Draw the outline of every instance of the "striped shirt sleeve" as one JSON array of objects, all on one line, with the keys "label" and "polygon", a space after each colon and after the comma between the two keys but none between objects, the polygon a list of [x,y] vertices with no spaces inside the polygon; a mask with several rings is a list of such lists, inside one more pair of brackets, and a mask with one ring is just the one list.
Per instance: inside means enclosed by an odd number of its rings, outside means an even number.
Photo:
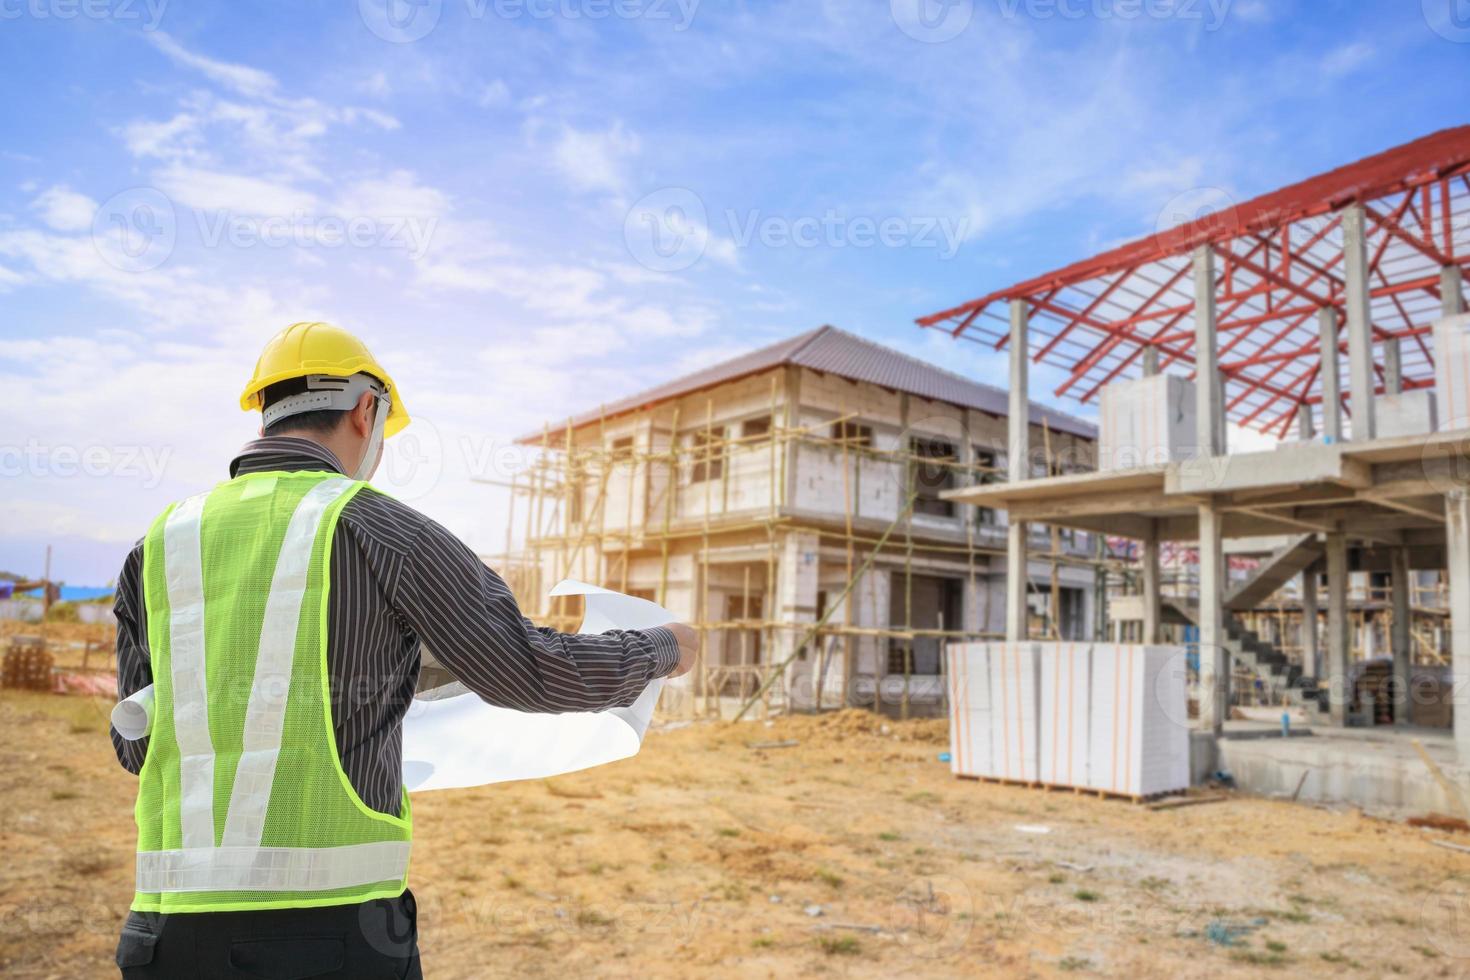
[{"label": "striped shirt sleeve", "polygon": [[436,522],[425,520],[392,600],[396,611],[446,669],[489,704],[524,711],[547,712],[592,711],[631,704],[651,679],[671,673],[678,663],[678,644],[672,632],[663,628],[595,634],[569,634],[533,625],[521,612],[507,584],[455,536]]},{"label": "striped shirt sleeve", "polygon": [[[126,698],[153,682],[146,637],[146,614],[141,599],[140,583],[142,546],[140,542],[128,555],[119,576],[115,593],[114,612],[116,619],[116,650],[118,699]],[[114,729],[110,729],[111,741],[120,764],[133,775],[140,772],[148,747],[148,737],[132,741],[124,740]]]}]

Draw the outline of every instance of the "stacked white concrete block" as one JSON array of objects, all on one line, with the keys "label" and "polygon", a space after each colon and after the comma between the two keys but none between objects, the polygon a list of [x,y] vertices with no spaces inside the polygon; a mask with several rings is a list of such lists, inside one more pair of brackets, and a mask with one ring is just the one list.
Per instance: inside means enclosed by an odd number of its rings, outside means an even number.
[{"label": "stacked white concrete block", "polygon": [[947,670],[950,713],[951,767],[954,774],[962,776],[985,777],[993,775],[994,761],[991,744],[991,704],[989,650],[991,643],[963,643],[949,645]]},{"label": "stacked white concrete block", "polygon": [[1108,384],[1102,391],[1099,412],[1098,468],[1104,470],[1128,469],[1189,458],[1197,455],[1196,402],[1193,382],[1173,375],[1160,374]]},{"label": "stacked white concrete block", "polygon": [[997,643],[991,645],[989,660],[990,687],[992,699],[990,738],[996,778],[1033,782],[1039,779],[1039,643]]},{"label": "stacked white concrete block", "polygon": [[1128,644],[1097,644],[1093,645],[1088,787],[1122,794],[1149,795],[1186,788],[1189,783],[1189,737],[1187,725],[1185,660],[1182,648]]},{"label": "stacked white concrete block", "polygon": [[968,643],[949,646],[949,679],[952,768],[957,775],[1035,782],[1143,796],[1184,789],[1189,785],[1189,739],[1183,650],[1177,647],[1054,642],[1050,643]]},{"label": "stacked white concrete block", "polygon": [[1041,643],[1040,743],[1039,780],[1048,784],[1066,786],[1087,786],[1090,766],[1090,732],[1092,672],[1092,645],[1087,643]]},{"label": "stacked white concrete block", "polygon": [[1470,428],[1470,313],[1441,318],[1434,326],[1434,350],[1438,429],[1447,430]]},{"label": "stacked white concrete block", "polygon": [[1398,393],[1385,393],[1379,395],[1375,404],[1375,418],[1376,434],[1378,438],[1388,438],[1429,434],[1437,430],[1436,394],[1426,389],[1415,389]]}]

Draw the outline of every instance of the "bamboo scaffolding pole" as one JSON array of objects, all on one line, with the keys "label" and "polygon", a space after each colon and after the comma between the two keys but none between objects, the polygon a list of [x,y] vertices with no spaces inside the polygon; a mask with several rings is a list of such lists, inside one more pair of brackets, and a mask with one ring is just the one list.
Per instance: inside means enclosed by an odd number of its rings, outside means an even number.
[{"label": "bamboo scaffolding pole", "polygon": [[[821,618],[811,626],[802,640],[776,667],[762,684],[756,696],[761,696],[784,672],[800,651],[826,623],[836,605],[829,607]],[[893,531],[912,509],[915,498],[911,496],[885,532],[879,545],[886,543]],[[859,569],[859,577],[865,572],[879,552],[880,548],[875,548]],[[734,720],[740,721],[748,711],[755,697],[744,703]],[[844,600],[852,590],[855,580],[850,580],[845,586],[839,598]]]},{"label": "bamboo scaffolding pole", "polygon": [[[767,431],[752,431],[738,419],[716,426],[715,398],[706,397],[701,448],[690,455],[690,465],[704,467],[704,507],[697,517],[681,502],[680,402],[673,403],[668,447],[657,449],[658,409],[650,405],[634,416],[632,439],[616,438],[629,429],[612,427],[605,411],[598,416],[598,441],[576,446],[574,426],[565,426],[566,443],[556,451],[544,426],[535,465],[511,479],[506,541],[506,562],[514,562],[529,607],[546,600],[539,579],[553,568],[580,571],[588,547],[596,550],[596,567],[585,574],[618,581],[623,592],[640,586],[632,564],[641,554],[658,558],[657,599],[667,606],[674,558],[693,558],[689,612],[700,635],[700,694],[688,703],[697,712],[718,708],[725,683],[741,696],[741,717],[757,705],[767,714],[797,651],[814,649],[814,707],[830,709],[826,678],[842,656],[840,707],[852,703],[862,643],[882,644],[874,667],[875,710],[882,709],[881,688],[890,643],[904,652],[902,716],[913,713],[914,641],[946,641],[999,638],[988,630],[990,590],[980,588],[980,557],[1003,555],[1005,548],[983,545],[965,504],[957,506],[960,525],[942,530],[915,522],[918,466],[926,477],[946,470],[974,480],[1002,469],[982,462],[972,444],[967,414],[963,451],[941,457],[903,437],[898,445],[881,447],[840,424],[857,417],[844,403],[835,418],[801,424],[797,376],[772,371]],[[784,568],[778,541],[797,533],[813,535],[828,573],[840,566],[844,582],[837,599],[828,599],[816,623],[779,610]],[[809,447],[824,452],[841,467],[842,511],[824,515],[789,510],[798,451]],[[899,469],[911,498],[895,523],[862,517],[860,501],[863,471],[871,462]],[[940,609],[937,629],[919,622],[915,578],[920,569],[966,582],[964,616],[952,623]],[[858,596],[876,600],[879,576],[867,574],[880,560],[903,576],[903,622],[860,626]],[[740,561],[740,616],[723,616],[713,607],[712,569]],[[1101,568],[1103,579],[1130,566],[1126,556],[1069,554],[1055,539],[1049,555],[1055,580],[1061,567]],[[803,640],[777,664],[767,663],[778,634],[798,632]],[[749,482],[761,469],[747,464],[765,457],[766,501],[750,506]],[[764,558],[740,557],[742,534],[764,539]],[[621,527],[610,510],[618,484],[628,487]],[[512,556],[514,520],[526,522],[523,557]],[[659,471],[668,474],[661,501],[653,493]],[[1061,618],[1054,588],[1051,619],[1056,630]],[[551,617],[565,622],[568,609],[558,604]],[[975,621],[974,601],[987,606]],[[904,538],[894,549],[900,521]]]}]

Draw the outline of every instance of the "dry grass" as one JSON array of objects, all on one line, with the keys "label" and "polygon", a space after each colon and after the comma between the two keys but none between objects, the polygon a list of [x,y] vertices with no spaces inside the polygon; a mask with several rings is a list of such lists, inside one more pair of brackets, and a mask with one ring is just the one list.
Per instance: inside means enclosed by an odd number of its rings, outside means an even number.
[{"label": "dry grass", "polygon": [[[1119,802],[957,781],[937,759],[943,723],[888,724],[857,713],[738,726],[698,725],[651,735],[640,757],[596,771],[539,782],[425,795],[415,800],[417,842],[411,880],[420,902],[425,965],[432,977],[541,976],[835,975],[1208,977],[1260,975],[1459,976],[1470,963],[1470,935],[1436,929],[1457,920],[1447,881],[1470,870],[1470,857],[1428,846],[1425,833],[1356,816],[1252,799],[1154,813]],[[7,737],[0,763],[1,916],[9,925],[0,949],[0,976],[109,977],[116,932],[131,891],[132,777],[117,768],[105,735],[105,708],[84,699],[2,692],[0,723]],[[1218,945],[1205,937],[1213,923],[1247,925],[1236,946]],[[760,751],[746,743],[797,738],[797,747]],[[1050,834],[1018,834],[1015,824],[1046,824]]]}]

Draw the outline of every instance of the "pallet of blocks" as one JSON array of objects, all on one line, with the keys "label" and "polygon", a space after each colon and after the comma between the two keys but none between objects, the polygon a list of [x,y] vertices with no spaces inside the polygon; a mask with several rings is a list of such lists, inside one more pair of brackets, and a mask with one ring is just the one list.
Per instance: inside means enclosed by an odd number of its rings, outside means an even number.
[{"label": "pallet of blocks", "polygon": [[1190,771],[1184,650],[1180,647],[1074,642],[1018,643],[955,643],[948,647],[948,685],[952,771],[958,776],[1081,790],[1139,799],[1187,789]]},{"label": "pallet of blocks", "polygon": [[1087,787],[1100,792],[1137,799],[1188,789],[1190,773],[1184,650],[1180,647],[1101,643],[1092,645],[1092,685],[1089,700],[1089,758]]}]

